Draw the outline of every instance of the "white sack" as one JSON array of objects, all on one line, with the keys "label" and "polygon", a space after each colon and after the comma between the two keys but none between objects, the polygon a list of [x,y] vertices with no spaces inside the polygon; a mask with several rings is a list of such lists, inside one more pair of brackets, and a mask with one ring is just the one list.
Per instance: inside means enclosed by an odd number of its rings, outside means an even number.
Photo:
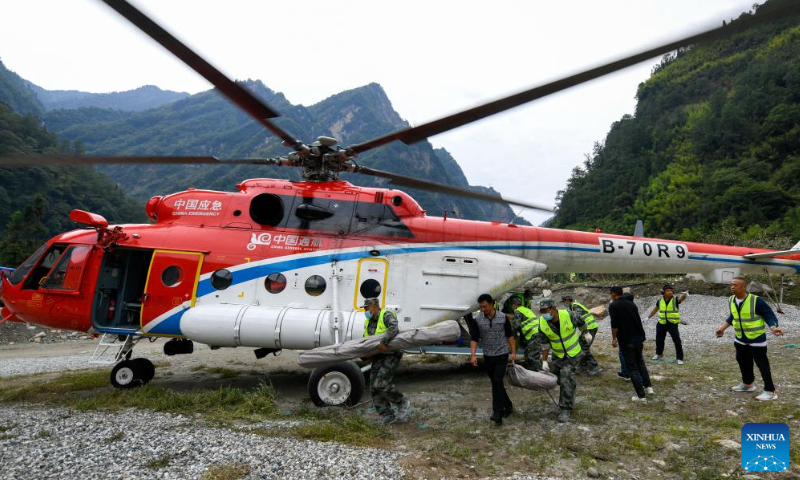
[{"label": "white sack", "polygon": [[532,390],[553,390],[557,385],[557,376],[551,373],[545,372],[537,372],[531,371],[518,364],[513,363],[508,366],[506,373],[511,385]]},{"label": "white sack", "polygon": [[[347,341],[337,345],[332,345],[301,352],[297,361],[301,366],[310,368],[326,366],[365,356],[370,353],[376,353],[379,343],[386,334],[380,334]],[[401,331],[388,345],[390,351],[395,351],[458,340],[461,335],[461,328],[456,320],[448,320],[429,327],[425,327]]]}]

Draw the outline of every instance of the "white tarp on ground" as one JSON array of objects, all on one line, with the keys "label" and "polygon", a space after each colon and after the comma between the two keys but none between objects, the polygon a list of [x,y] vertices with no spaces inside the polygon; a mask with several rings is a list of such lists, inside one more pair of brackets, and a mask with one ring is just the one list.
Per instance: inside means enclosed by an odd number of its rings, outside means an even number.
[{"label": "white tarp on ground", "polygon": [[551,373],[545,372],[537,372],[531,371],[518,364],[512,363],[508,367],[506,372],[511,385],[532,390],[553,390],[557,385],[557,376]]},{"label": "white tarp on ground", "polygon": [[[326,366],[364,356],[368,354],[377,352],[378,345],[385,335],[381,334],[348,341],[341,344],[322,347],[300,353],[298,362],[301,366],[310,368]],[[448,320],[432,326],[402,331],[387,345],[391,351],[395,351],[453,341],[461,337],[461,328],[456,320]]]}]

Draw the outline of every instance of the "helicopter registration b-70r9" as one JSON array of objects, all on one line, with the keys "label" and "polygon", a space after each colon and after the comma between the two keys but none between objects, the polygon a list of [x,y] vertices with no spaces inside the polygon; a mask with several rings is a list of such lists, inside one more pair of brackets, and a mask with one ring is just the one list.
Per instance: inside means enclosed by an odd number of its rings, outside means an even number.
[{"label": "helicopter registration b-70r9", "polygon": [[[165,344],[165,354],[191,353],[193,341],[217,347],[253,347],[258,357],[285,349],[309,349],[363,336],[363,299],[377,296],[385,307],[396,312],[402,330],[457,317],[475,309],[478,293],[503,294],[542,272],[701,273],[708,281],[725,282],[740,273],[794,274],[800,272],[800,250],[774,251],[541,228],[428,216],[414,199],[397,189],[359,187],[338,179],[342,171],[384,177],[393,184],[533,208],[538,206],[373,169],[354,163],[356,155],[398,139],[409,144],[687,45],[724,36],[799,10],[800,6],[769,10],[768,5],[744,20],[447,117],[352,146],[340,147],[335,139],[324,137],[307,146],[268,120],[278,113],[215,69],[131,5],[121,0],[104,1],[214,84],[226,96],[295,150],[284,158],[221,160],[211,157],[0,157],[0,166],[58,164],[159,163],[265,164],[301,167],[305,182],[257,178],[241,182],[236,193],[192,189],[148,201],[146,211],[155,224],[110,226],[101,216],[75,209],[69,218],[90,228],[71,231],[51,239],[14,271],[2,275],[2,321],[21,321],[58,328],[101,333],[114,338],[112,384],[121,388],[145,384],[153,378],[155,368],[146,358],[130,359],[135,343],[144,337],[175,337]],[[362,372],[351,362],[313,371],[308,391],[317,404],[357,403],[365,387]]]}]

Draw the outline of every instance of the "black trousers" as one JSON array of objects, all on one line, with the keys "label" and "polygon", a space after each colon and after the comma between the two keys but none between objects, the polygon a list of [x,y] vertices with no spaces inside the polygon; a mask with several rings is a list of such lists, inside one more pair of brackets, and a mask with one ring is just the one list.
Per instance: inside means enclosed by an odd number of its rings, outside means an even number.
[{"label": "black trousers", "polygon": [[683,360],[684,354],[682,347],[682,344],[678,328],[679,324],[675,324],[668,321],[664,324],[658,323],[656,329],[656,355],[662,355],[665,347],[665,339],[668,332],[675,346],[677,360]]},{"label": "black trousers", "polygon": [[492,395],[492,406],[494,415],[502,415],[503,413],[512,409],[512,403],[508,396],[504,386],[504,380],[509,354],[497,356],[484,356],[484,361],[487,373],[491,381]]},{"label": "black trousers", "polygon": [[621,351],[626,363],[626,367],[631,379],[634,388],[639,398],[645,398],[645,388],[652,386],[647,368],[643,356],[643,342],[631,342],[621,346]]},{"label": "black trousers", "polygon": [[743,383],[748,384],[752,384],[755,380],[753,362],[758,367],[764,383],[764,391],[774,392],[775,388],[773,382],[767,354],[767,347],[756,347],[748,345],[743,345],[738,343],[734,343],[736,350],[736,359],[740,368]]}]

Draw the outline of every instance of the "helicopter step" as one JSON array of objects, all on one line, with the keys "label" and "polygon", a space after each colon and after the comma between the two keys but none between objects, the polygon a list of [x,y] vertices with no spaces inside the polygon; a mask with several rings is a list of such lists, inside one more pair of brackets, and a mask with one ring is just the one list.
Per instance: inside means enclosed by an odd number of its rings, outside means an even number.
[{"label": "helicopter step", "polygon": [[138,335],[124,335],[104,333],[101,338],[94,352],[89,361],[90,364],[94,364],[109,365],[120,361],[130,353],[135,345],[142,337]]}]

